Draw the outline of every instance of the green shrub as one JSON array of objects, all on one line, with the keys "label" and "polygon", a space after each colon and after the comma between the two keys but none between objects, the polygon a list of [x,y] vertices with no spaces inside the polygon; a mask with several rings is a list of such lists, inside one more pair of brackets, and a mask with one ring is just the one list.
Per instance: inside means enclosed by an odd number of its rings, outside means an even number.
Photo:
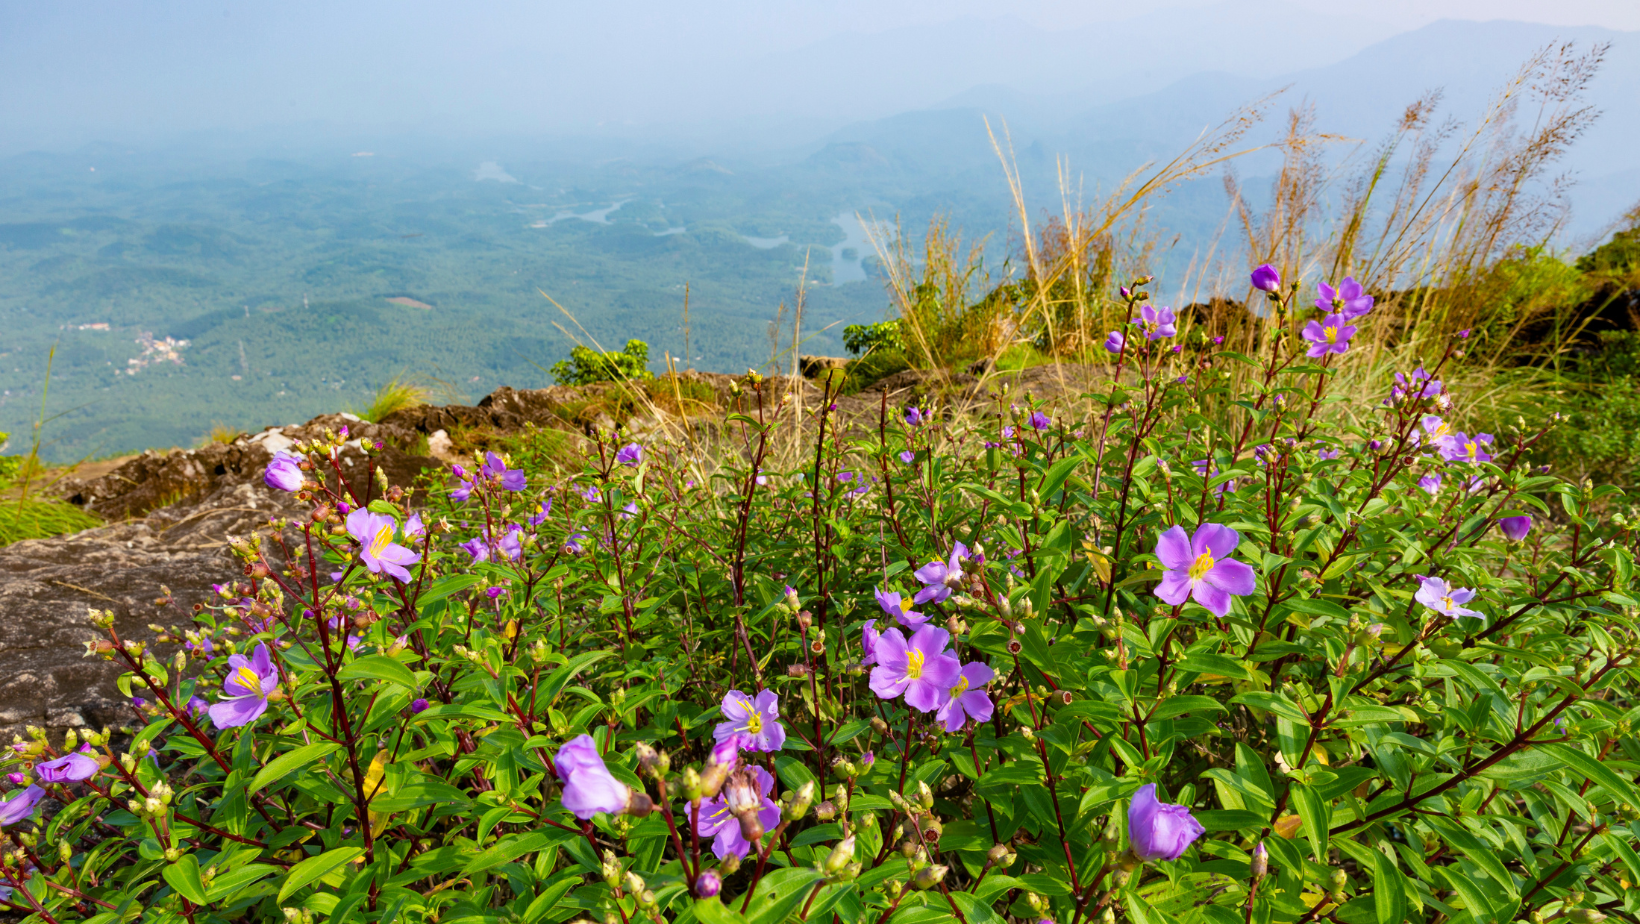
[{"label": "green shrub", "polygon": [[[739,416],[732,451],[706,459],[692,443],[601,444],[577,474],[534,471],[524,444],[438,491],[412,522],[405,493],[311,496],[298,543],[266,538],[234,546],[245,573],[170,637],[189,646],[117,644],[112,612],[93,615],[143,723],[127,742],[93,731],[83,758],[39,733],[3,759],[32,785],[5,794],[0,908],[33,921],[561,922],[1130,921],[1139,924],[1592,921],[1639,916],[1640,700],[1634,542],[1621,492],[1536,474],[1513,440],[1445,436],[1431,416],[1468,397],[1401,386],[1341,394],[1360,427],[1308,417],[1328,374],[1294,342],[1251,361],[1265,394],[1217,393],[1202,348],[1150,345],[1136,377],[1077,411],[999,402],[993,416],[897,410],[889,427],[812,441],[784,469],[769,448],[787,437]],[[330,457],[335,440],[294,447],[316,465]],[[1223,428],[1204,413],[1221,402],[1239,415]],[[1449,379],[1454,344],[1426,371]]]},{"label": "green shrub", "polygon": [[648,368],[648,346],[644,341],[631,339],[620,352],[600,352],[579,345],[572,348],[570,359],[554,364],[551,370],[558,384],[581,385],[609,381],[643,380],[653,377]]},{"label": "green shrub", "polygon": [[843,341],[845,348],[851,355],[859,356],[872,352],[904,352],[903,324],[898,320],[868,324],[847,325],[843,332]]}]

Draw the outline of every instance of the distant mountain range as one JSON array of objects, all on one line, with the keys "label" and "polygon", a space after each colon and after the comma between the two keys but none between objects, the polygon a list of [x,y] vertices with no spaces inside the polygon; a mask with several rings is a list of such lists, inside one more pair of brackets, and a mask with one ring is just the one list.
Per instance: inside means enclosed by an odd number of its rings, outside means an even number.
[{"label": "distant mountain range", "polygon": [[[1022,172],[1040,197],[1057,199],[1055,172],[1061,155],[1090,192],[1096,184],[1110,185],[1146,161],[1170,157],[1240,106],[1285,88],[1265,126],[1249,137],[1258,143],[1275,139],[1287,107],[1314,104],[1318,129],[1372,144],[1387,134],[1408,104],[1435,89],[1442,93],[1437,120],[1451,118],[1472,127],[1494,96],[1534,51],[1556,43],[1574,41],[1583,52],[1609,42],[1606,60],[1587,92],[1588,102],[1602,113],[1592,129],[1574,145],[1563,166],[1576,180],[1571,239],[1595,233],[1640,199],[1640,33],[1507,22],[1442,21],[1379,41],[1338,62],[1267,76],[1212,72],[1194,73],[1153,92],[1081,107],[1061,93],[1027,91],[1004,83],[974,86],[932,107],[848,125],[794,153],[815,169],[833,169],[848,161],[861,171],[891,172],[924,186],[924,194],[980,183],[988,197],[1001,187],[1001,174],[984,122],[1007,130]],[[1272,172],[1275,161],[1266,155],[1237,164],[1243,177]],[[1531,118],[1531,96],[1521,102],[1521,117]],[[1338,146],[1340,155],[1355,146],[1345,143]]]}]

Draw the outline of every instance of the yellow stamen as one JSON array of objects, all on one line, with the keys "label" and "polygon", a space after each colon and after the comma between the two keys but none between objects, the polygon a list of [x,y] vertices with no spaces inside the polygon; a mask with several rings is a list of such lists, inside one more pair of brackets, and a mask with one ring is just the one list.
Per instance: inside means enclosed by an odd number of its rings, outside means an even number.
[{"label": "yellow stamen", "polygon": [[960,675],[956,685],[951,688],[950,694],[953,699],[964,694],[969,687],[969,683],[967,678]]},{"label": "yellow stamen", "polygon": [[1324,328],[1324,333],[1326,340],[1329,344],[1336,343],[1338,334],[1338,328],[1333,326],[1328,326]]},{"label": "yellow stamen", "polygon": [[913,600],[910,598],[903,598],[900,603],[900,607],[903,613],[909,613],[913,605]]},{"label": "yellow stamen", "polygon": [[1464,446],[1466,453],[1470,459],[1474,459],[1476,457],[1477,449],[1477,444],[1472,441],[1464,443]]},{"label": "yellow stamen", "polygon": [[907,652],[906,676],[911,679],[918,679],[922,673],[925,657],[923,652],[914,649]]},{"label": "yellow stamen", "polygon": [[393,527],[391,523],[380,528],[372,537],[368,547],[370,554],[374,557],[379,557],[392,540]]},{"label": "yellow stamen", "polygon": [[1188,573],[1191,580],[1196,581],[1200,580],[1215,566],[1215,560],[1210,550],[1199,555],[1190,567]]},{"label": "yellow stamen", "polygon": [[754,735],[761,733],[763,725],[762,719],[760,713],[753,711],[748,717],[746,721],[746,731]]},{"label": "yellow stamen", "polygon": [[236,683],[247,690],[260,692],[261,679],[250,667],[240,667],[235,670],[232,677]]}]

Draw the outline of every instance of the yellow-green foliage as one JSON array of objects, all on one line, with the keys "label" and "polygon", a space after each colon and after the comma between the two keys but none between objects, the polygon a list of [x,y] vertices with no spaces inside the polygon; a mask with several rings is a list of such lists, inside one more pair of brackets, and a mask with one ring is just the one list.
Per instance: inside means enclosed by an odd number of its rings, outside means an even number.
[{"label": "yellow-green foliage", "polygon": [[395,376],[378,389],[370,405],[363,410],[358,412],[358,416],[368,421],[377,422],[394,412],[422,406],[428,404],[433,391],[427,386],[400,376]]},{"label": "yellow-green foliage", "polygon": [[76,532],[100,525],[99,520],[75,506],[58,501],[37,498],[0,500],[0,547],[25,539],[44,538]]}]

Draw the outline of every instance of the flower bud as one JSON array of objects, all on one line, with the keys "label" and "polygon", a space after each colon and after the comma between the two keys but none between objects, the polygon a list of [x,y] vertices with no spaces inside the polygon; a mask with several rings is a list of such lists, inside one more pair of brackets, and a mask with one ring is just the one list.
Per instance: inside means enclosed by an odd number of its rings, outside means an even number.
[{"label": "flower bud", "polygon": [[838,811],[836,805],[829,800],[821,802],[815,806],[815,810],[816,818],[822,822],[827,822],[831,821],[837,817]]},{"label": "flower bud", "polygon": [[851,833],[835,845],[824,862],[823,871],[830,876],[834,876],[844,870],[854,860],[856,840],[855,835]]},{"label": "flower bud", "polygon": [[1330,892],[1335,893],[1341,893],[1347,884],[1347,874],[1343,868],[1335,868],[1332,872],[1328,882]]},{"label": "flower bud", "polygon": [[649,815],[654,809],[654,804],[651,798],[642,791],[632,790],[625,810],[625,814],[640,818]]},{"label": "flower bud", "polygon": [[934,803],[934,794],[926,781],[919,781],[916,792],[918,803],[924,812],[932,810]]},{"label": "flower bud", "polygon": [[731,853],[722,859],[719,864],[719,869],[722,875],[727,876],[732,875],[739,869],[741,861],[739,856],[733,853]]},{"label": "flower bud", "polygon": [[1599,924],[1608,916],[1594,908],[1573,908],[1565,912],[1566,919],[1574,924]]},{"label": "flower bud", "polygon": [[1250,863],[1250,875],[1255,881],[1262,880],[1268,873],[1268,849],[1262,841],[1252,851]]},{"label": "flower bud", "polygon": [[999,843],[990,848],[987,854],[988,861],[992,866],[1005,870],[1011,868],[1018,855],[1004,843]]},{"label": "flower bud", "polygon": [[1027,892],[1025,896],[1026,903],[1031,909],[1034,915],[1045,915],[1049,909],[1049,903],[1046,897],[1034,892]]},{"label": "flower bud", "polygon": [[815,782],[811,780],[806,782],[794,793],[789,793],[789,799],[783,807],[783,817],[787,820],[799,820],[805,816],[813,802],[815,791]]},{"label": "flower bud", "polygon": [[693,890],[695,897],[705,899],[717,896],[721,890],[722,884],[721,876],[714,870],[706,870],[696,879]]},{"label": "flower bud", "polygon": [[939,885],[949,871],[949,866],[935,864],[924,867],[914,874],[911,881],[912,886],[919,890],[926,890],[931,889]]},{"label": "flower bud", "polygon": [[889,731],[887,723],[879,716],[875,716],[869,721],[874,732],[879,735],[887,735]]}]

